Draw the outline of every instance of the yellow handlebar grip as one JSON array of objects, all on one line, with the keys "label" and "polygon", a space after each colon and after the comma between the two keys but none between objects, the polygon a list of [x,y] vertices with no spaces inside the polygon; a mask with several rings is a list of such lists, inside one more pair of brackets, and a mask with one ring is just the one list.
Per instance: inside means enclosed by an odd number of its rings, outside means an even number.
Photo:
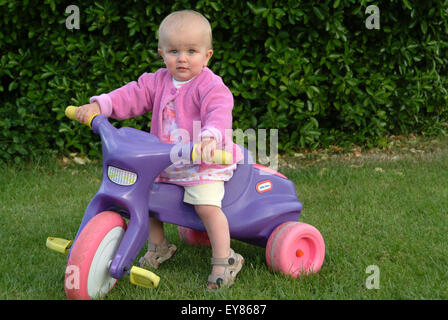
[{"label": "yellow handlebar grip", "polygon": [[214,155],[212,161],[213,162],[219,164],[225,165],[229,165],[232,164],[232,160],[233,160],[232,154],[223,150],[216,150],[214,151]]},{"label": "yellow handlebar grip", "polygon": [[[70,119],[73,120],[77,120],[76,114],[76,110],[79,108],[75,106],[68,106],[65,111],[65,115]],[[92,114],[89,118],[88,117],[87,124],[90,128],[93,118],[100,114],[98,113],[94,113],[96,114]]]},{"label": "yellow handlebar grip", "polygon": [[68,106],[65,111],[65,114],[69,119],[73,120],[77,120],[76,115],[76,111],[77,107],[75,106]]},{"label": "yellow handlebar grip", "polygon": [[[218,150],[218,149],[214,151],[214,155],[211,162],[217,164],[225,165],[229,165],[232,164],[233,157],[232,154],[223,150]],[[192,152],[191,157],[194,162],[201,159],[201,156],[198,155],[196,150],[197,148],[197,144],[195,144],[192,150]]]}]

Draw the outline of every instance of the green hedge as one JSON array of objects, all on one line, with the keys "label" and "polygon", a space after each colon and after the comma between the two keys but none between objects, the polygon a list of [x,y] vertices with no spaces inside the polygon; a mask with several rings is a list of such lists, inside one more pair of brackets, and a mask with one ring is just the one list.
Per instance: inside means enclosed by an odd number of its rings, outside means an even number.
[{"label": "green hedge", "polygon": [[[408,0],[372,1],[343,0],[329,1],[218,0],[182,1],[131,0],[115,1],[79,1],[75,3],[54,0],[38,1],[20,1],[0,0],[0,160],[28,159],[35,155],[51,152],[56,153],[80,152],[96,158],[99,153],[99,139],[86,128],[72,123],[63,116],[64,107],[70,104],[81,105],[87,103],[90,96],[110,91],[136,78],[144,72],[154,71],[164,65],[157,53],[156,30],[163,17],[173,10],[191,8],[202,12],[212,22],[215,52],[209,67],[223,78],[235,96],[234,127],[244,130],[251,128],[279,129],[279,150],[286,151],[352,143],[369,146],[381,144],[388,134],[418,133],[433,134],[445,133],[447,117],[448,1],[412,1]],[[372,3],[380,8],[380,30],[368,30],[364,24],[368,16],[364,11]],[[80,29],[67,29],[65,23],[69,14],[64,12],[69,4],[78,5],[80,12]],[[137,118],[119,123],[148,130],[150,114]]]}]

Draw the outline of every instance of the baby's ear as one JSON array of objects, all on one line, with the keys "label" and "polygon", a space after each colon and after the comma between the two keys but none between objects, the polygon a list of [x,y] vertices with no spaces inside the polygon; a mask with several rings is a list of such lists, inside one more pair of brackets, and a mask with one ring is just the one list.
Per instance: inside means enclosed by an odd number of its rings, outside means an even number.
[{"label": "baby's ear", "polygon": [[207,66],[209,61],[213,54],[213,50],[212,49],[208,49],[210,50],[207,50],[205,57],[206,59],[204,65],[205,68]]}]

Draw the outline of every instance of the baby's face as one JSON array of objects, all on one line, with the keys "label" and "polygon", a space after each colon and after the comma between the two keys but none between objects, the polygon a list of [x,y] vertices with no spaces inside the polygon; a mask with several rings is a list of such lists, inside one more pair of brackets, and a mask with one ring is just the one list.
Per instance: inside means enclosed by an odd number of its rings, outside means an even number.
[{"label": "baby's face", "polygon": [[166,66],[169,71],[174,78],[179,81],[186,81],[191,79],[201,72],[203,67],[207,66],[208,62],[214,52],[209,48],[206,37],[204,37],[204,32],[197,28],[182,28],[182,30],[168,30],[163,36],[161,43],[161,47],[158,51],[163,58]]}]

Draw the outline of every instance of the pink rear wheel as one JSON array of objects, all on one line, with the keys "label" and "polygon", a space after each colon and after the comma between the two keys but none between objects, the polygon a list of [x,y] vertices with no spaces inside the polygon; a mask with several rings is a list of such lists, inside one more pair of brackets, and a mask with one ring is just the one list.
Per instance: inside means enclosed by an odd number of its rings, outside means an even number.
[{"label": "pink rear wheel", "polygon": [[180,238],[182,242],[188,243],[188,244],[200,247],[203,246],[211,246],[210,241],[206,232],[204,232],[192,229],[186,227],[178,226],[178,233]]},{"label": "pink rear wheel", "polygon": [[274,270],[291,276],[295,278],[302,274],[315,273],[319,271],[323,263],[325,255],[325,245],[323,237],[317,229],[309,224],[298,222],[285,222],[274,229],[268,240],[266,248],[266,260],[269,267]]},{"label": "pink rear wheel", "polygon": [[98,214],[88,222],[79,235],[72,249],[68,262],[65,275],[65,290],[67,298],[71,300],[88,300],[105,296],[112,288],[115,284],[117,280],[111,277],[109,273],[109,268],[126,230],[126,223],[120,215],[111,211],[106,211]]}]

